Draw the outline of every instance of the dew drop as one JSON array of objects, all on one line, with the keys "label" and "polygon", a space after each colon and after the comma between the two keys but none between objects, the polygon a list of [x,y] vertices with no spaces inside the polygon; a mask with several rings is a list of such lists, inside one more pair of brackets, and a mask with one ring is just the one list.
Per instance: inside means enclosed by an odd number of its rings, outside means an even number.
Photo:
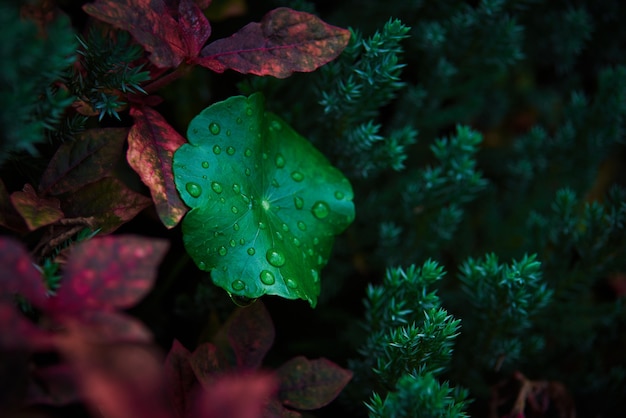
[{"label": "dew drop", "polygon": [[268,159],[268,154],[264,152],[262,153],[262,157],[264,160]]},{"label": "dew drop", "polygon": [[275,120],[273,120],[270,124],[270,129],[278,131],[281,131],[282,129],[282,124],[279,122]]},{"label": "dew drop", "polygon": [[247,148],[244,152],[244,154],[246,157],[250,157],[252,154],[252,153],[251,149]]},{"label": "dew drop", "polygon": [[300,182],[304,179],[304,175],[300,172],[299,171],[295,171],[291,173],[291,177],[294,181],[299,182]]},{"label": "dew drop", "polygon": [[239,279],[234,281],[231,284],[232,288],[236,291],[240,291],[244,289],[245,288],[245,284],[241,279],[240,281]]},{"label": "dew drop", "polygon": [[202,270],[205,270],[206,268],[206,263],[202,261],[198,263],[198,267]]},{"label": "dew drop", "polygon": [[250,202],[250,198],[248,196],[241,194],[241,197],[244,202],[244,203],[249,204]]},{"label": "dew drop", "polygon": [[317,270],[313,269],[311,269],[311,273],[314,283],[318,283],[319,281],[319,274]]},{"label": "dew drop", "polygon": [[313,205],[311,210],[314,216],[318,219],[323,219],[327,217],[329,215],[330,211],[328,204],[322,201],[318,201]]},{"label": "dew drop", "polygon": [[231,130],[227,130],[226,132],[226,136],[229,136],[230,137],[232,133]]},{"label": "dew drop", "polygon": [[233,206],[231,207],[231,211],[233,214],[237,214],[239,211],[237,207]]},{"label": "dew drop", "polygon": [[315,245],[319,245],[319,239],[318,237],[314,237],[313,240],[313,244]]},{"label": "dew drop", "polygon": [[244,245],[245,243],[246,242],[244,238],[240,238],[239,243],[240,245]]},{"label": "dew drop", "polygon": [[233,239],[232,238],[229,242],[229,245],[234,248],[236,245],[236,241]]},{"label": "dew drop", "polygon": [[260,273],[260,278],[261,282],[267,285],[271,285],[275,283],[275,278],[273,273],[267,270],[262,270]]},{"label": "dew drop", "polygon": [[336,191],[334,194],[335,198],[339,200],[342,200],[344,198],[344,194],[341,192],[340,191]]},{"label": "dew drop", "polygon": [[284,232],[288,232],[289,230],[289,226],[287,224],[283,223],[281,226],[281,228]]},{"label": "dew drop", "polygon": [[220,183],[216,182],[212,182],[211,184],[211,188],[214,192],[218,194],[222,193],[222,187]]},{"label": "dew drop", "polygon": [[304,202],[302,198],[297,196],[295,197],[294,198],[294,204],[297,210],[298,209],[302,209],[304,205]]},{"label": "dew drop", "polygon": [[238,223],[234,223],[233,225],[233,229],[236,231],[239,231],[240,229],[240,227]]},{"label": "dew drop", "polygon": [[298,287],[298,284],[292,279],[287,279],[286,282],[287,287],[294,289]]},{"label": "dew drop", "polygon": [[276,238],[281,241],[283,240],[283,236],[281,232],[277,231],[275,231]]},{"label": "dew drop", "polygon": [[205,169],[209,168],[209,162],[207,161],[203,161],[201,164],[202,168],[206,168]]},{"label": "dew drop", "polygon": [[263,199],[261,203],[262,208],[266,211],[268,211],[269,210],[271,205],[270,204],[266,199]]},{"label": "dew drop", "polygon": [[203,175],[202,178],[206,180],[208,177],[205,175]]},{"label": "dew drop", "polygon": [[230,146],[226,149],[227,154],[232,156],[233,155],[234,155],[236,151],[234,147]]},{"label": "dew drop", "polygon": [[265,223],[261,221],[261,222],[258,223],[258,225],[259,229],[263,230],[267,228],[265,227],[267,227]]},{"label": "dew drop", "polygon": [[243,121],[241,117],[239,117],[236,119],[236,123],[238,124],[241,124]]},{"label": "dew drop", "polygon": [[252,116],[253,112],[253,110],[249,107],[247,107],[245,112],[247,116]]},{"label": "dew drop", "polygon": [[221,147],[219,145],[215,145],[213,148],[213,153],[217,155],[221,153]]},{"label": "dew drop", "polygon": [[300,231],[305,231],[307,228],[306,224],[304,222],[300,221],[297,224],[298,229],[302,230]]},{"label": "dew drop", "polygon": [[232,188],[235,193],[240,193],[240,191],[241,189],[239,184],[235,183],[236,184],[233,184]]},{"label": "dew drop", "polygon": [[275,163],[278,168],[283,168],[285,165],[285,159],[283,155],[279,153],[275,155]]},{"label": "dew drop", "polygon": [[218,253],[220,256],[224,256],[226,255],[228,251],[226,247],[222,246],[218,249]]},{"label": "dew drop", "polygon": [[274,178],[271,183],[273,187],[279,188],[280,186],[280,185],[276,179]]},{"label": "dew drop", "polygon": [[299,239],[295,237],[294,237],[292,241],[293,243],[296,247],[300,247],[301,245],[301,243]]},{"label": "dew drop", "polygon": [[186,189],[187,191],[192,197],[197,198],[202,194],[202,188],[196,183],[190,182],[186,184]]},{"label": "dew drop", "polygon": [[284,254],[276,249],[270,248],[266,253],[266,258],[268,262],[272,265],[276,267],[280,267],[284,265],[286,261]]},{"label": "dew drop", "polygon": [[251,172],[252,171],[248,168],[247,167],[244,171],[246,176],[250,176]]},{"label": "dew drop", "polygon": [[255,248],[251,247],[247,249],[247,254],[251,256],[253,256],[256,252]]},{"label": "dew drop", "polygon": [[210,132],[214,135],[218,135],[219,134],[221,130],[220,125],[215,122],[211,122],[208,127]]},{"label": "dew drop", "polygon": [[315,254],[313,249],[309,248],[307,251],[307,252],[309,256],[313,256]]},{"label": "dew drop", "polygon": [[220,200],[220,203],[224,204],[226,201],[224,197],[220,197],[219,202]]}]

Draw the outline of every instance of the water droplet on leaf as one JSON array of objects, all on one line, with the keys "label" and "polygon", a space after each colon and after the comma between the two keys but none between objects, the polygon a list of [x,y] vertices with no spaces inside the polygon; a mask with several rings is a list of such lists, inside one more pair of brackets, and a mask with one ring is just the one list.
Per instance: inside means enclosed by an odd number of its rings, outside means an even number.
[{"label": "water droplet on leaf", "polygon": [[198,263],[198,267],[202,270],[205,270],[206,268],[206,263],[202,261]]},{"label": "water droplet on leaf", "polygon": [[304,222],[300,221],[297,224],[298,229],[302,230],[300,231],[305,231],[307,228],[306,224]]},{"label": "water droplet on leaf", "polygon": [[196,183],[190,182],[186,184],[186,189],[187,191],[192,197],[197,198],[202,194],[202,190],[201,186]]},{"label": "water droplet on leaf", "polygon": [[282,124],[279,122],[275,120],[272,120],[270,124],[270,129],[272,130],[281,131],[282,129]]},{"label": "water droplet on leaf", "polygon": [[287,224],[283,223],[281,226],[281,228],[284,232],[288,232],[289,230],[289,226]]},{"label": "water droplet on leaf", "polygon": [[259,229],[263,230],[266,229],[266,225],[265,223],[261,221],[261,222],[258,223],[258,225]]},{"label": "water droplet on leaf", "polygon": [[221,147],[219,145],[215,145],[213,148],[213,153],[217,155],[221,153]]},{"label": "water droplet on leaf", "polygon": [[253,114],[253,110],[249,107],[247,107],[245,112],[247,116],[252,116]]},{"label": "water droplet on leaf", "polygon": [[251,247],[247,249],[247,253],[251,256],[253,256],[256,252],[255,248]]},{"label": "water droplet on leaf", "polygon": [[233,184],[232,188],[235,193],[240,193],[240,185],[235,183],[236,184]]},{"label": "water droplet on leaf", "polygon": [[275,278],[273,273],[267,270],[262,270],[260,273],[260,279],[263,283],[267,285],[271,285],[275,283]]},{"label": "water droplet on leaf", "polygon": [[236,151],[234,147],[230,146],[226,149],[227,154],[232,156],[233,155],[234,155]]},{"label": "water droplet on leaf", "polygon": [[292,279],[287,279],[286,282],[287,287],[294,289],[298,287],[298,284]]},{"label": "water droplet on leaf", "polygon": [[222,193],[222,187],[220,183],[216,182],[212,182],[211,187],[211,188],[214,192],[218,194]]},{"label": "water droplet on leaf", "polygon": [[224,256],[226,255],[228,251],[226,247],[222,246],[218,249],[218,253],[220,256]]},{"label": "water droplet on leaf", "polygon": [[215,122],[211,122],[208,127],[210,132],[214,135],[218,135],[219,134],[221,130],[220,125]]},{"label": "water droplet on leaf", "polygon": [[229,242],[229,245],[234,248],[236,245],[236,241],[233,239],[232,238]]},{"label": "water droplet on leaf", "polygon": [[322,201],[317,201],[313,206],[311,210],[314,216],[318,219],[323,219],[327,217],[329,215],[330,211],[328,204]]},{"label": "water droplet on leaf", "polygon": [[297,210],[298,209],[302,209],[304,205],[304,202],[302,198],[297,196],[295,197],[294,198],[294,204]]},{"label": "water droplet on leaf", "polygon": [[291,177],[294,181],[299,182],[300,182],[304,179],[304,175],[300,172],[299,171],[295,171],[291,173]]},{"label": "water droplet on leaf", "polygon": [[278,168],[283,168],[285,165],[285,159],[282,154],[278,153],[275,157],[275,163]]},{"label": "water droplet on leaf", "polygon": [[272,265],[276,267],[280,267],[284,265],[286,261],[284,254],[276,249],[270,248],[266,253],[266,258],[268,262]]},{"label": "water droplet on leaf", "polygon": [[233,290],[238,291],[240,291],[244,289],[245,287],[245,283],[241,280],[238,279],[238,280],[233,281],[231,285],[232,285]]},{"label": "water droplet on leaf", "polygon": [[233,229],[236,231],[239,231],[240,229],[240,227],[238,223],[234,223],[233,225]]},{"label": "water droplet on leaf", "polygon": [[233,214],[237,214],[239,211],[237,207],[233,206],[231,207],[231,211]]},{"label": "water droplet on leaf", "polygon": [[246,176],[250,176],[251,172],[252,171],[248,168],[247,167],[244,171]]},{"label": "water droplet on leaf", "polygon": [[344,198],[344,194],[341,192],[340,191],[336,191],[334,194],[335,198],[339,200],[342,200]]},{"label": "water droplet on leaf", "polygon": [[204,160],[201,164],[202,167],[206,169],[209,168],[209,162],[205,161]]},{"label": "water droplet on leaf", "polygon": [[244,154],[246,157],[250,157],[252,154],[252,153],[251,149],[247,148],[244,152]]}]

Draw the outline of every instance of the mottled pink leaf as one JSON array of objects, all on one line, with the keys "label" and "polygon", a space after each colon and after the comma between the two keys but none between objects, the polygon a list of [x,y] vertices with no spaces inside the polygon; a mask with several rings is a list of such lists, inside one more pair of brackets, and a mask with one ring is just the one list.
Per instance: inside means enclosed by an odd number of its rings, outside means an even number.
[{"label": "mottled pink leaf", "polygon": [[197,347],[192,354],[189,361],[192,369],[199,382],[205,387],[211,385],[223,368],[218,357],[216,346],[210,343],[204,343]]},{"label": "mottled pink leaf", "polygon": [[178,20],[182,38],[186,45],[186,58],[192,58],[197,57],[208,38],[210,37],[211,29],[209,22],[200,8],[193,0],[180,0],[179,9],[179,15]]},{"label": "mottled pink leaf", "polygon": [[38,196],[31,184],[26,184],[21,192],[15,192],[11,194],[10,199],[13,205],[17,211],[22,217],[31,231],[53,223],[63,218],[64,214],[60,207],[60,203],[58,199],[54,198],[43,198]]},{"label": "mottled pink leaf", "polygon": [[101,234],[110,233],[126,222],[132,219],[140,212],[152,203],[151,199],[133,191],[115,178],[107,177],[89,184],[71,194],[63,201],[62,208],[67,217],[95,217],[94,227],[99,228]]},{"label": "mottled pink leaf", "polygon": [[64,272],[63,282],[55,298],[50,299],[50,311],[65,314],[90,310],[111,310],[115,308],[127,308],[135,304],[149,292],[155,280],[158,266],[168,247],[168,242],[164,240],[127,235],[123,236],[109,236],[99,237],[76,244],[71,248]]},{"label": "mottled pink leaf", "polygon": [[166,383],[169,390],[175,412],[178,418],[183,418],[187,417],[193,405],[192,398],[193,390],[197,383],[197,380],[191,367],[190,362],[191,353],[178,341],[174,340],[173,344],[166,358],[164,368]]},{"label": "mottled pink leaf", "polygon": [[152,197],[158,214],[164,225],[169,228],[176,226],[187,211],[187,207],[180,198],[174,182],[172,167],[172,155],[186,140],[175,131],[159,113],[150,108],[131,108],[131,114],[134,118],[135,122],[128,135],[129,148],[127,154],[127,159],[132,168],[138,173],[144,183],[150,188]]},{"label": "mottled pink leaf", "polygon": [[128,128],[103,128],[101,129],[89,129],[73,141],[66,141],[61,145],[50,161],[40,181],[39,190],[42,194],[50,194],[55,195],[76,190],[87,184],[98,180],[108,175],[122,156],[124,143],[128,134]]},{"label": "mottled pink leaf", "polygon": [[0,348],[8,350],[38,350],[44,350],[52,348],[52,342],[48,334],[38,328],[21,314],[14,305],[13,303],[0,300]]},{"label": "mottled pink leaf", "polygon": [[279,399],[287,406],[303,410],[311,410],[320,408],[326,405],[336,398],[352,377],[352,372],[342,368],[327,359],[322,358],[314,360],[309,360],[302,356],[297,356],[283,364],[277,371],[280,382]]},{"label": "mottled pink leaf", "polygon": [[202,50],[197,63],[219,73],[229,69],[244,73],[249,73],[262,76],[269,75],[280,78],[286,78],[294,72],[310,72],[336,58],[347,45],[350,37],[349,30],[329,25],[314,15],[282,7],[269,12],[263,18],[260,23],[250,23],[229,38],[221,39],[211,43]]},{"label": "mottled pink leaf", "polygon": [[18,293],[23,296],[36,306],[40,307],[43,306],[46,300],[46,290],[41,273],[34,265],[34,263],[27,250],[22,243],[14,239],[7,237],[0,237],[0,300],[12,300],[13,294]]}]

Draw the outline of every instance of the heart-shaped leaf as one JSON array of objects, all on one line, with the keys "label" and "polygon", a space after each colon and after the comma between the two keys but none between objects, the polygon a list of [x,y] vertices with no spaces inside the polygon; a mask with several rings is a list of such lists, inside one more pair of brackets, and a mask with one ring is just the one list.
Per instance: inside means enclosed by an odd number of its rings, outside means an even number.
[{"label": "heart-shaped leaf", "polygon": [[235,295],[251,298],[272,294],[291,299],[303,298],[315,306],[320,290],[320,269],[327,263],[335,235],[341,233],[354,219],[353,191],[349,182],[321,153],[276,115],[265,111],[262,94],[255,94],[249,97],[236,96],[210,106],[192,120],[188,129],[189,143],[181,146],[174,155],[174,170],[176,186],[183,200],[191,209],[184,218],[182,228],[185,247],[200,269],[211,272],[214,283]]}]

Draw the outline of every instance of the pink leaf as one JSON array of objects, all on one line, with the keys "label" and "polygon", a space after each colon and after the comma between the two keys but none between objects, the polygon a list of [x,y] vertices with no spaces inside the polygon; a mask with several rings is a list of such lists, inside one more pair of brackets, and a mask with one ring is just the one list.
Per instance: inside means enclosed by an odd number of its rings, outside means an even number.
[{"label": "pink leaf", "polygon": [[249,306],[238,309],[224,326],[228,340],[234,352],[237,363],[237,367],[241,369],[256,369],[260,367],[263,359],[273,344],[275,336],[275,330],[271,319],[267,310],[262,302],[258,301]]},{"label": "pink leaf", "polygon": [[198,383],[189,362],[191,354],[181,343],[174,339],[172,347],[166,358],[164,368],[166,381],[173,403],[174,410],[179,418],[185,418],[189,413],[192,407],[193,403],[191,399],[194,387]]},{"label": "pink leaf", "polygon": [[164,225],[169,228],[176,226],[187,211],[186,207],[180,198],[174,182],[172,167],[172,155],[185,141],[165,120],[159,113],[150,108],[131,108],[131,115],[135,118],[135,123],[128,134],[129,148],[127,154],[127,158],[130,165],[140,176],[142,180],[149,188],[159,216]]},{"label": "pink leaf", "polygon": [[294,72],[310,72],[336,58],[349,43],[350,31],[327,24],[314,15],[285,8],[277,8],[264,16],[260,23],[250,23],[229,38],[218,40],[209,44],[201,51],[198,63],[217,72],[222,72],[229,68],[242,73],[249,73],[263,76],[268,75],[284,79]]}]

